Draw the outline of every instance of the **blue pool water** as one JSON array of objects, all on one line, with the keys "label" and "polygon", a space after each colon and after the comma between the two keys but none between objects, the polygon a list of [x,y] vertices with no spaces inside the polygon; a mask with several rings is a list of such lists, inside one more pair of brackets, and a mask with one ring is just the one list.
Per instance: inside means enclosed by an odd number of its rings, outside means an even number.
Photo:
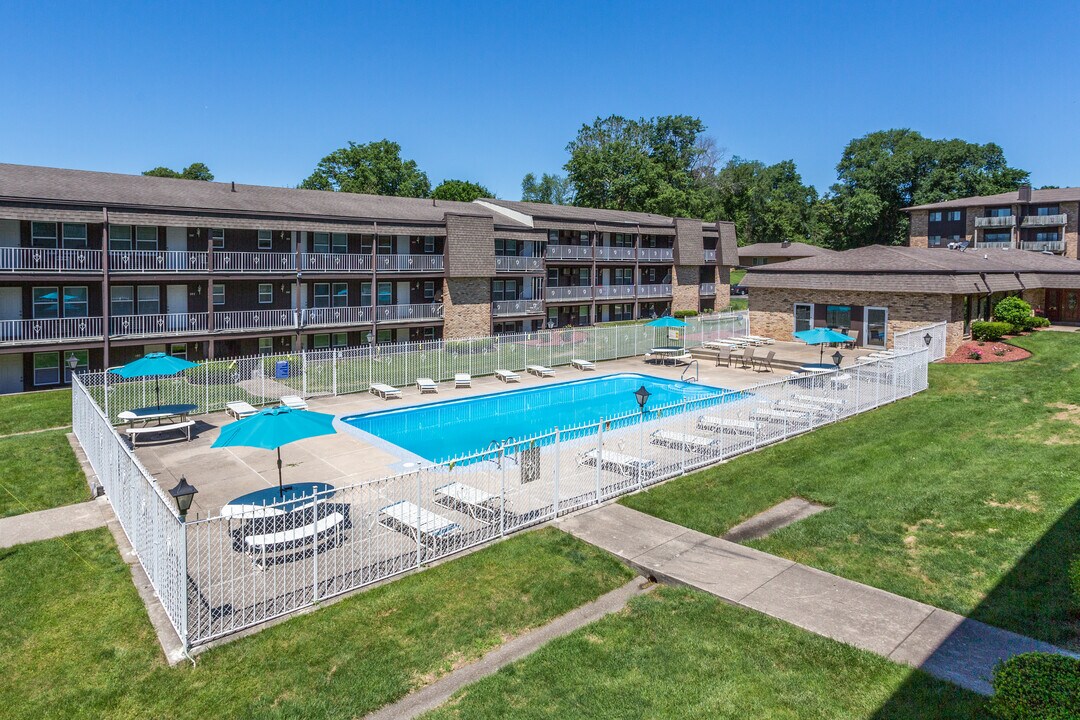
[{"label": "blue pool water", "polygon": [[645,409],[662,407],[683,401],[706,401],[710,398],[734,397],[740,395],[718,387],[683,382],[633,373],[625,373],[435,403],[411,408],[391,409],[344,417],[343,422],[431,461],[439,461],[484,451],[492,441],[512,437],[519,440],[551,432],[556,428],[565,429],[636,413],[639,409],[634,393],[643,384],[651,394]]}]

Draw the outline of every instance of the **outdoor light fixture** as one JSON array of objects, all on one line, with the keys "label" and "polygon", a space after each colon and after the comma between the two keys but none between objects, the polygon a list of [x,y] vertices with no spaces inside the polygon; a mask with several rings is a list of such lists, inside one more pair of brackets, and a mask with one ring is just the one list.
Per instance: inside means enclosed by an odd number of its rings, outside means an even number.
[{"label": "outdoor light fixture", "polygon": [[928,347],[931,345],[933,338],[931,334],[927,333],[923,338],[925,343]]},{"label": "outdoor light fixture", "polygon": [[555,320],[550,318],[547,322],[548,329],[554,329],[555,325]]},{"label": "outdoor light fixture", "polygon": [[651,394],[643,384],[638,390],[634,393],[641,412],[644,413],[645,406]]},{"label": "outdoor light fixture", "polygon": [[71,353],[67,359],[67,362],[73,374],[78,366],[79,361],[75,354]]},{"label": "outdoor light fixture", "polygon": [[176,486],[169,490],[170,495],[174,498],[182,520],[186,518],[186,515],[193,501],[193,497],[198,491],[195,487],[189,484],[184,476],[182,476]]},{"label": "outdoor light fixture", "polygon": [[839,369],[843,358],[843,356],[838,350],[831,356],[834,363],[837,369]]}]

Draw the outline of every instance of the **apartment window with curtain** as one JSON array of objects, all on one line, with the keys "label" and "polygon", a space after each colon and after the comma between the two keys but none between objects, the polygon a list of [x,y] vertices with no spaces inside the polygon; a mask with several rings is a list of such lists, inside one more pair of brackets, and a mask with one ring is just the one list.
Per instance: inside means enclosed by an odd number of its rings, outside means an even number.
[{"label": "apartment window with curtain", "polygon": [[110,312],[113,317],[120,316],[135,315],[134,287],[130,286],[111,286]]},{"label": "apartment window with curtain", "polygon": [[224,249],[225,245],[225,230],[222,228],[213,228],[209,230],[213,249]]},{"label": "apartment window with curtain", "polygon": [[88,249],[88,238],[87,225],[83,223],[63,223],[63,247],[69,249]]},{"label": "apartment window with curtain", "polygon": [[435,285],[434,281],[424,281],[423,288],[423,293],[425,300],[429,301],[433,301],[435,296]]},{"label": "apartment window with curtain", "polygon": [[219,283],[213,285],[212,300],[213,306],[224,306],[226,298],[225,286]]},{"label": "apartment window with curtain", "polygon": [[424,254],[431,254],[435,253],[435,238],[432,236],[424,236]]},{"label": "apartment window with curtain", "polygon": [[143,315],[148,314],[160,314],[160,288],[157,286],[138,286],[136,293],[137,309],[137,314]]},{"label": "apartment window with curtain", "polygon": [[137,226],[135,233],[135,249],[143,251],[156,251],[158,248],[158,227],[154,226]]},{"label": "apartment window with curtain", "polygon": [[368,307],[372,305],[372,282],[362,282],[360,289],[360,302],[361,306]]},{"label": "apartment window with curtain", "polygon": [[259,304],[271,304],[273,301],[273,283],[260,283],[258,286],[258,300]]},{"label": "apartment window with curtain", "polygon": [[333,283],[332,290],[332,302],[334,307],[348,307],[348,284],[344,282]]},{"label": "apartment window with curtain", "polygon": [[31,222],[31,246],[37,248],[57,248],[57,223],[53,222]]},{"label": "apartment window with curtain", "polygon": [[257,230],[257,246],[259,250],[271,250],[273,246],[272,230]]},{"label": "apartment window with curtain", "polygon": [[1058,206],[1042,206],[1036,208],[1035,213],[1038,216],[1047,216],[1054,215],[1058,214]]},{"label": "apartment window with curtain", "polygon": [[1012,211],[1011,208],[1005,207],[1003,208],[993,208],[989,209],[987,213],[987,217],[1007,217],[1012,215]]},{"label": "apartment window with curtain", "polygon": [[1035,233],[1035,242],[1056,242],[1060,239],[1058,231],[1046,231]]},{"label": "apartment window with curtain", "polygon": [[380,282],[378,285],[378,305],[388,305],[393,304],[393,284],[388,282]]},{"label": "apartment window with curtain", "polygon": [[133,249],[133,228],[129,225],[111,225],[109,231],[109,246],[111,250],[124,251]]}]

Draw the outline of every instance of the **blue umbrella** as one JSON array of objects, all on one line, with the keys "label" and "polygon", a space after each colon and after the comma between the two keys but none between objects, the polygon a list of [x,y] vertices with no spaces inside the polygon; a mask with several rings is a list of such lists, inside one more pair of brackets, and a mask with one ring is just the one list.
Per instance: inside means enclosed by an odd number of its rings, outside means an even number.
[{"label": "blue umbrella", "polygon": [[843,333],[838,332],[822,327],[792,333],[794,337],[809,345],[818,345],[822,346],[819,352],[819,364],[823,355],[823,348],[825,344],[834,343],[843,343],[854,342],[855,338],[849,336]]},{"label": "blue umbrella", "polygon": [[669,316],[665,316],[646,323],[646,326],[652,327],[669,328],[682,328],[686,327],[686,323],[678,319]]},{"label": "blue umbrella", "polygon": [[110,372],[126,379],[142,377],[155,377],[155,385],[157,408],[161,408],[159,378],[163,376],[173,376],[199,364],[184,359],[158,352],[148,354],[121,367],[110,370]]},{"label": "blue umbrella", "polygon": [[303,439],[336,433],[333,425],[334,415],[294,409],[283,406],[264,409],[256,414],[224,426],[217,440],[211,446],[215,448],[241,446],[258,448],[277,451],[277,466],[279,478],[279,495],[283,496],[281,446]]}]

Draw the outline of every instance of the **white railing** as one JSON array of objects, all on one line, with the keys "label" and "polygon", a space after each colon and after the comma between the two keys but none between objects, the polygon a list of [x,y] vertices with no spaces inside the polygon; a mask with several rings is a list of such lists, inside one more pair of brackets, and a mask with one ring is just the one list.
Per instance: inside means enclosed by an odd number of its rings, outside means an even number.
[{"label": "white railing", "polygon": [[545,252],[545,256],[549,259],[559,260],[592,259],[592,246],[577,245],[561,245],[547,244]]},{"label": "white railing", "polygon": [[380,322],[404,322],[430,320],[442,320],[444,307],[442,303],[426,303],[424,304],[405,304],[383,305],[376,306],[374,311],[376,320]]},{"label": "white railing", "polygon": [[82,317],[77,318],[28,319],[14,320],[0,320],[0,342],[6,343],[25,344],[94,338],[102,337],[102,317]]},{"label": "white railing", "polygon": [[368,254],[321,253],[301,253],[301,270],[309,272],[339,272],[370,271],[372,267],[372,256]]},{"label": "white railing", "polygon": [[540,315],[544,313],[544,305],[542,301],[535,300],[492,301],[492,315],[497,317],[512,316]]},{"label": "white railing", "polygon": [[1,247],[0,252],[0,272],[25,271],[58,272],[101,272],[101,250],[84,249],[34,248],[11,247]]},{"label": "white railing", "polygon": [[1056,226],[1065,225],[1067,222],[1067,214],[1063,213],[1049,215],[1028,215],[1024,217],[1021,226],[1024,227],[1033,227]]},{"label": "white railing", "polygon": [[615,261],[624,261],[633,262],[635,258],[635,251],[633,247],[596,246],[595,251],[595,256],[598,260]]},{"label": "white railing", "polygon": [[669,262],[673,260],[673,248],[651,248],[643,247],[637,249],[637,256],[639,261],[654,262]]},{"label": "white railing", "polygon": [[350,326],[372,322],[372,308],[368,306],[351,306],[345,307],[309,308],[304,311],[304,319],[303,323],[305,327],[324,326]]},{"label": "white railing", "polygon": [[900,351],[916,351],[925,348],[928,352],[928,362],[942,360],[946,356],[947,342],[947,324],[943,322],[912,329],[895,334],[893,338],[893,349]]},{"label": "white railing", "polygon": [[635,297],[635,285],[599,285],[594,287],[596,299],[631,299]]},{"label": "white railing", "polygon": [[444,256],[440,254],[398,254],[394,255],[375,255],[375,267],[378,272],[441,272],[444,267]]},{"label": "white railing", "polygon": [[704,249],[704,259],[706,263],[715,263],[717,260],[717,251],[714,249]]},{"label": "white railing", "polygon": [[545,290],[545,297],[549,301],[586,300],[592,299],[593,295],[593,286],[552,287],[548,286]]},{"label": "white railing", "polygon": [[672,284],[652,284],[650,285],[641,285],[637,286],[637,298],[643,298],[668,297],[672,296]]},{"label": "white railing", "polygon": [[702,296],[714,296],[716,293],[716,283],[701,283],[699,287],[699,294]]},{"label": "white railing", "polygon": [[281,309],[277,310],[235,311],[214,311],[214,330],[218,332],[270,330],[295,328],[297,324],[297,311],[293,309]]},{"label": "white railing", "polygon": [[975,217],[975,228],[995,228],[1014,227],[1016,224],[1016,216],[1012,215],[1005,216]]},{"label": "white railing", "polygon": [[155,251],[109,251],[109,272],[145,272],[156,273],[204,271],[208,268],[208,253],[204,251],[177,251],[173,250]]},{"label": "white railing", "polygon": [[1057,240],[1059,241],[1025,241],[1021,243],[1022,249],[1031,251],[1044,252],[1061,253],[1065,251],[1065,241]]},{"label": "white railing", "polygon": [[221,272],[283,272],[296,270],[296,254],[289,252],[259,252],[237,251],[213,251],[213,270]]},{"label": "white railing", "polygon": [[495,268],[497,272],[509,272],[528,273],[542,271],[544,268],[544,259],[540,257],[512,256],[505,256],[497,255],[495,258],[496,264]]},{"label": "white railing", "polygon": [[204,312],[190,313],[150,314],[116,316],[110,317],[110,337],[149,336],[163,336],[206,332],[208,328],[208,313]]},{"label": "white railing", "polygon": [[1010,249],[1012,245],[1011,241],[988,241],[980,240],[976,242],[976,248],[1006,249]]}]

